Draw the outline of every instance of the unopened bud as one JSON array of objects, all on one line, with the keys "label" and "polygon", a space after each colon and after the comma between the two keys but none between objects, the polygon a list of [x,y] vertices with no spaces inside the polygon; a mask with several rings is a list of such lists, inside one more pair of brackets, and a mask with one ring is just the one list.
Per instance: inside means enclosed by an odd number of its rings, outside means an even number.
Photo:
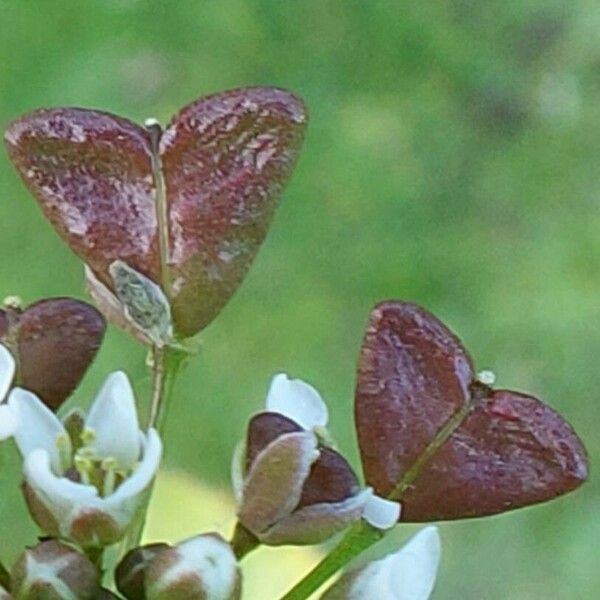
[{"label": "unopened bud", "polygon": [[321,444],[313,431],[303,430],[298,423],[279,413],[265,412],[254,416],[249,425],[245,453],[238,453],[237,461],[243,463],[234,465],[234,481],[239,489],[238,518],[241,524],[264,544],[277,545],[292,544],[299,545],[323,542],[360,518],[367,502],[373,493],[369,490],[361,490],[356,477],[349,464],[338,452]]},{"label": "unopened bud", "polygon": [[12,600],[12,596],[2,587],[0,585],[0,600]]},{"label": "unopened bud", "polygon": [[145,576],[147,568],[151,560],[161,551],[169,549],[169,545],[162,543],[158,543],[136,548],[127,553],[118,566],[115,572],[115,579],[118,591],[122,594],[129,600],[146,600],[145,587]]},{"label": "unopened bud", "polygon": [[79,600],[96,600],[99,589],[99,573],[95,567],[88,558],[71,547],[51,539],[23,552],[13,568],[11,592],[16,600],[71,600],[75,597]]},{"label": "unopened bud", "polygon": [[146,600],[239,600],[241,596],[241,577],[235,556],[230,546],[218,534],[203,534],[182,542],[175,547],[166,549],[158,553],[151,561],[146,572],[145,584]]}]

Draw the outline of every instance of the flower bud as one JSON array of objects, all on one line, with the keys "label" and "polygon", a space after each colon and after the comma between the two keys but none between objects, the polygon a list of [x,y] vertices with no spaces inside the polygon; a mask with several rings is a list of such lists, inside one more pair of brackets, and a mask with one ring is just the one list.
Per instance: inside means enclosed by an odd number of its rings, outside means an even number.
[{"label": "flower bud", "polygon": [[0,343],[5,344],[15,358],[19,367],[14,384],[34,392],[51,410],[57,410],[77,386],[96,355],[105,334],[105,321],[99,312],[91,305],[71,298],[52,298],[39,301],[23,309],[6,307],[0,310]]},{"label": "flower bud", "polygon": [[230,546],[217,534],[212,533],[197,536],[180,543],[174,547],[161,550],[151,560],[147,568],[145,580],[146,600],[239,600],[241,596],[241,574],[234,554]]},{"label": "flower bud", "polygon": [[[238,516],[240,524],[261,542],[272,545],[294,544],[299,545],[323,542],[363,516],[365,509],[373,500],[372,490],[360,488],[357,478],[347,461],[336,451],[323,441],[323,429],[327,422],[327,410],[316,389],[299,380],[290,380],[283,374],[274,378],[267,400],[267,408],[274,410],[257,414],[249,423],[245,449],[239,450],[234,460],[233,478],[238,500]],[[396,522],[399,508],[397,504],[378,499],[370,513],[381,514],[381,505],[393,507],[393,520],[383,523],[382,529]]]},{"label": "flower bud", "polygon": [[397,552],[345,574],[321,596],[321,600],[428,600],[433,590],[439,565],[441,549],[439,535],[436,527],[427,527],[412,537],[406,545]]},{"label": "flower bud", "polygon": [[12,600],[12,596],[1,586],[0,587],[0,600]]},{"label": "flower bud", "polygon": [[88,558],[71,547],[56,541],[51,540],[42,542],[35,547],[25,550],[18,559],[12,571],[12,594],[16,600],[71,600],[75,597],[79,600],[95,600],[99,589],[99,573],[95,567]]},{"label": "flower bud", "polygon": [[153,558],[160,552],[169,548],[168,544],[158,543],[135,548],[126,554],[117,567],[115,574],[115,579],[118,591],[122,594],[129,600],[146,600],[145,585],[145,576],[148,565]]}]

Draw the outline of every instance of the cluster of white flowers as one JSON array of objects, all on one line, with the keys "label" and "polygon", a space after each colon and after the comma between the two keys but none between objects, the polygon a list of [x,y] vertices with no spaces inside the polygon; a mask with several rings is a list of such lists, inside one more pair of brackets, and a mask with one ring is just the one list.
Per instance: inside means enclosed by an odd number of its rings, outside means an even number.
[{"label": "cluster of white flowers", "polygon": [[109,375],[76,433],[75,440],[62,421],[34,394],[17,386],[8,393],[15,373],[15,362],[9,351],[0,344],[0,395],[7,401],[0,405],[0,438],[14,437],[24,461],[25,496],[32,516],[45,533],[76,542],[82,546],[104,546],[117,542],[124,534],[142,503],[158,470],[162,453],[162,444],[158,433],[151,428],[146,434],[140,429],[133,391],[126,375],[122,371]]},{"label": "cluster of white flowers", "polygon": [[[15,361],[8,349],[0,344],[0,439],[14,438],[24,461],[24,490],[31,514],[45,534],[75,542],[83,547],[108,546],[122,538],[143,502],[159,467],[163,445],[155,429],[144,432],[140,429],[133,391],[126,375],[120,371],[109,375],[86,416],[76,411],[63,422],[34,394],[19,387],[11,389],[16,369]],[[400,551],[342,575],[322,596],[322,600],[428,600],[433,589],[440,560],[440,542],[436,527],[427,527],[414,536]],[[319,393],[309,384],[280,374],[273,378],[266,400],[266,412],[282,415],[297,424],[302,431],[297,435],[314,436],[313,461],[318,440],[327,440],[328,410]],[[375,527],[385,529],[392,527],[400,517],[400,504],[376,496],[369,487],[352,498],[365,520]],[[185,558],[187,579],[204,582],[208,574],[202,571],[205,539],[215,545],[221,538],[201,536],[162,553]],[[227,551],[225,592],[214,597],[239,598],[239,574],[229,545],[223,540],[221,545]],[[238,455],[238,466],[234,471],[234,487],[240,503],[248,494],[248,483],[244,479]],[[196,580],[194,576],[196,555],[200,556]],[[159,576],[155,586],[164,586],[163,573]],[[0,588],[0,598],[6,593]]]}]

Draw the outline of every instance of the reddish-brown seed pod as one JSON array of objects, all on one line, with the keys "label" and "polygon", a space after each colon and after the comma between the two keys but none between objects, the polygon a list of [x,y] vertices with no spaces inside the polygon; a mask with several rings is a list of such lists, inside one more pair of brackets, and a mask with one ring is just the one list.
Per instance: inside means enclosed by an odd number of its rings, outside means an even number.
[{"label": "reddish-brown seed pod", "polygon": [[362,460],[367,482],[381,495],[388,495],[450,420],[463,409],[465,414],[450,437],[424,466],[402,497],[402,521],[426,521],[484,516],[548,500],[577,488],[587,477],[588,468],[585,448],[571,427],[554,411],[535,398],[516,392],[492,389],[476,381],[472,360],[458,338],[433,315],[415,304],[389,300],[373,309],[363,344],[359,364],[355,404],[355,417]]},{"label": "reddish-brown seed pod", "polygon": [[[107,269],[117,259],[169,289],[164,290],[172,304],[176,333],[184,337],[195,334],[212,320],[239,286],[265,237],[281,191],[295,164],[307,119],[304,104],[291,93],[273,88],[245,88],[208,96],[184,107],[161,134],[159,127],[150,131],[119,117],[102,112],[72,108],[38,110],[12,123],[4,136],[9,155],[25,183],[63,239],[109,289],[114,285]],[[168,222],[162,240],[167,243],[161,265],[158,225],[164,216]],[[165,185],[164,208],[158,199]]]},{"label": "reddish-brown seed pod", "polygon": [[35,393],[53,410],[57,410],[79,383],[100,348],[105,331],[105,321],[99,312],[92,306],[84,302],[70,298],[53,298],[39,301],[22,310],[10,309],[0,310],[0,336],[0,342],[8,347],[17,362],[17,374],[15,383]]},{"label": "reddish-brown seed pod", "polygon": [[5,133],[5,141],[9,156],[28,189],[39,202],[44,214],[75,253],[88,264],[106,285],[112,284],[107,267],[118,258],[149,277],[157,280],[159,272],[154,186],[152,175],[150,137],[145,129],[127,120],[107,113],[76,108],[55,108],[35,111],[12,123]]}]

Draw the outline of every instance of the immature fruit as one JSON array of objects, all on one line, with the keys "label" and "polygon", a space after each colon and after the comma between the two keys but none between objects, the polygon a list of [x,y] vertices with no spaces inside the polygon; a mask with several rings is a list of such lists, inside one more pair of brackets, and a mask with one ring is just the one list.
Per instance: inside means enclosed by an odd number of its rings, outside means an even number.
[{"label": "immature fruit", "polygon": [[484,516],[548,500],[575,489],[587,479],[588,468],[585,448],[571,427],[554,411],[534,397],[510,390],[494,390],[477,380],[472,360],[459,339],[432,314],[413,304],[390,300],[373,309],[364,340],[359,363],[355,413],[361,455],[367,483],[382,495],[389,495],[451,419],[460,417],[453,432],[404,490],[402,501],[402,521],[427,521]]},{"label": "immature fruit", "polygon": [[[276,88],[245,88],[204,97],[183,108],[163,131],[154,123],[145,128],[122,118],[103,112],[73,108],[42,109],[29,114],[12,123],[4,136],[9,155],[26,185],[60,235],[90,268],[100,282],[110,289],[114,288],[108,267],[118,259],[163,287],[172,307],[176,333],[183,337],[195,334],[212,320],[239,286],[265,237],[281,191],[295,164],[307,119],[304,103],[292,94]],[[160,222],[166,221],[166,231],[158,232]]]}]

